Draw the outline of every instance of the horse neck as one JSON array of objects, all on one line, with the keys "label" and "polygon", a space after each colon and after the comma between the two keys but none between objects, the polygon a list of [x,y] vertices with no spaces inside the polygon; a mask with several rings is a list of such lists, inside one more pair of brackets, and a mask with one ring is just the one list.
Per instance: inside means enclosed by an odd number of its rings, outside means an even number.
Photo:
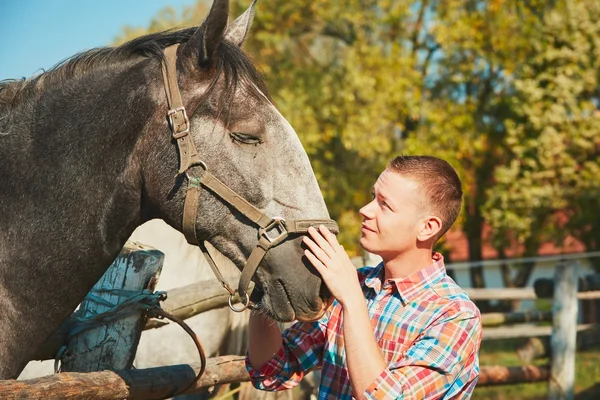
[{"label": "horse neck", "polygon": [[[60,268],[61,274],[74,273],[86,282],[71,285],[83,292],[69,297],[81,297],[87,286],[91,286],[115,257],[135,227],[140,223],[141,193],[140,161],[136,159],[136,148],[139,138],[148,127],[148,121],[156,108],[148,94],[142,66],[137,64],[132,67],[106,68],[57,85],[49,86],[33,100],[23,102],[11,112],[11,123],[9,133],[0,137],[0,159],[5,160],[0,165],[0,177],[3,187],[0,200],[0,239],[0,258],[4,274],[13,274],[18,269],[20,274],[47,272],[48,281],[53,281],[52,272]],[[31,268],[21,265],[12,267],[11,260],[23,259],[23,254],[30,254],[25,261],[31,263]],[[34,242],[40,257],[35,257],[30,248]],[[85,276],[76,272],[83,267],[90,273]]]},{"label": "horse neck", "polygon": [[[11,345],[14,337],[19,336],[18,347],[36,348],[76,306],[112,262],[141,219],[142,179],[138,146],[152,122],[156,107],[150,95],[142,65],[100,70],[58,85],[48,86],[34,98],[24,101],[12,110],[8,134],[0,136],[0,180],[3,188],[0,195],[0,306],[5,312],[1,320],[6,338],[0,338],[0,356],[15,358],[1,375],[12,374],[27,357],[27,351]],[[16,316],[28,315],[27,320]],[[50,298],[53,307],[47,307]]]}]

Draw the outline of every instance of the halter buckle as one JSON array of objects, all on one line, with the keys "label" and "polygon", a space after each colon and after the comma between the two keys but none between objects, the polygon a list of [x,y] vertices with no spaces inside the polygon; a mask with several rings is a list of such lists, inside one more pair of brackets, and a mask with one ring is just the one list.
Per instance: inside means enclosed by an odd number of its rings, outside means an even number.
[{"label": "halter buckle", "polygon": [[[172,132],[172,137],[177,140],[189,134],[190,128],[189,119],[186,112],[185,107],[181,106],[181,107],[174,108],[169,110],[167,115],[169,124],[173,133]],[[182,113],[183,123],[176,124],[175,120],[181,118],[174,117],[177,113]],[[183,129],[180,128],[183,126]]]},{"label": "halter buckle", "polygon": [[[281,217],[274,217],[271,221],[267,226],[263,228],[259,228],[259,237],[264,237],[269,243],[271,247],[276,245],[280,243],[288,236],[288,232],[285,226],[285,219]],[[274,233],[272,232],[276,232],[277,236],[270,236],[269,233]]]}]

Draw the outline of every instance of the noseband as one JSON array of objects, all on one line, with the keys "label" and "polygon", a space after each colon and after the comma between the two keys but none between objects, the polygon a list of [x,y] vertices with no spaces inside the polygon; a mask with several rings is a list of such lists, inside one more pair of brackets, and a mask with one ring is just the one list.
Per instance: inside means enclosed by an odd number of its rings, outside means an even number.
[{"label": "noseband", "polygon": [[[163,79],[169,110],[167,115],[173,138],[176,142],[180,158],[179,174],[185,174],[188,184],[184,204],[182,229],[188,243],[200,247],[217,278],[229,293],[229,306],[233,311],[240,312],[255,305],[250,301],[248,293],[250,283],[267,251],[286,240],[290,234],[306,234],[311,226],[324,225],[334,233],[338,234],[338,227],[335,221],[329,219],[293,220],[286,220],[280,217],[270,217],[251,204],[208,171],[207,165],[200,159],[190,133],[190,125],[186,110],[183,104],[178,86],[176,67],[177,51],[179,43],[165,48],[162,66]],[[258,243],[248,258],[242,271],[237,291],[228,285],[205,245],[204,240],[199,240],[196,235],[196,220],[200,193],[202,186],[216,195],[225,203],[234,208],[258,227]],[[240,308],[234,307],[233,300],[236,294],[244,306]],[[191,167],[201,166],[199,176],[191,175]]]}]

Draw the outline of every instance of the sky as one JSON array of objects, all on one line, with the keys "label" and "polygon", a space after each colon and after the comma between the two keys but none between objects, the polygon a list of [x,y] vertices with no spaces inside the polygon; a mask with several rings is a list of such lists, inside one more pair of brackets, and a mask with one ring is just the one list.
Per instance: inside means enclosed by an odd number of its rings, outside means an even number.
[{"label": "sky", "polygon": [[168,6],[172,6],[179,16],[185,6],[193,4],[196,0],[0,0],[0,79],[30,77],[42,69],[48,69],[63,60],[81,51],[96,47],[109,45],[118,36],[125,25],[136,27],[146,27],[158,11]]}]

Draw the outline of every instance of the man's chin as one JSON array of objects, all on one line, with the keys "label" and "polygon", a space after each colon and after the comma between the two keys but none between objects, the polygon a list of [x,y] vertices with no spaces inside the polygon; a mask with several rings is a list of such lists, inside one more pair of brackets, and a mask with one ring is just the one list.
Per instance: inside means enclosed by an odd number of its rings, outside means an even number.
[{"label": "man's chin", "polygon": [[376,249],[372,246],[366,238],[365,236],[362,236],[359,242],[362,248],[366,251],[370,253],[375,253]]}]

